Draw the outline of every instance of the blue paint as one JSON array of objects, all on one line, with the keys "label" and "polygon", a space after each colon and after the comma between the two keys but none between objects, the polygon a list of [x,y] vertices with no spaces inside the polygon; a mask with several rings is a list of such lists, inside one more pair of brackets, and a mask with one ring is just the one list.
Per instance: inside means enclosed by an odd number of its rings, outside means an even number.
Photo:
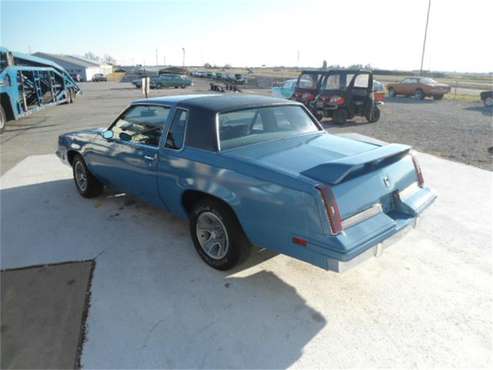
[{"label": "blue paint", "polygon": [[[329,259],[347,261],[412,224],[420,213],[433,202],[435,196],[428,188],[415,186],[416,190],[404,199],[399,198],[403,191],[416,183],[417,177],[407,146],[395,144],[387,145],[366,140],[360,141],[328,134],[315,122],[317,129],[313,132],[283,139],[257,143],[222,151],[215,149],[206,150],[189,145],[190,130],[201,130],[214,141],[219,136],[215,134],[215,115],[219,112],[259,106],[297,105],[305,109],[300,103],[263,97],[217,95],[159,98],[135,101],[131,106],[143,104],[165,106],[170,108],[158,148],[115,140],[107,140],[102,137],[103,129],[82,131],[60,135],[57,154],[64,162],[74,143],[84,158],[91,172],[104,183],[137,196],[182,218],[188,217],[183,201],[184,194],[189,191],[198,191],[219,198],[231,206],[249,239],[253,244],[280,252],[324,268],[329,269]],[[331,235],[326,211],[319,192],[316,188],[317,184],[331,185],[343,220],[353,216],[377,203],[384,207],[382,212],[344,230],[339,235]],[[165,146],[171,123],[179,110],[189,110],[191,121],[187,123],[185,145],[176,150]],[[291,243],[294,236],[306,239],[309,243],[304,247]],[[217,148],[216,143],[211,143],[210,148]],[[157,158],[148,161],[145,157]]]}]

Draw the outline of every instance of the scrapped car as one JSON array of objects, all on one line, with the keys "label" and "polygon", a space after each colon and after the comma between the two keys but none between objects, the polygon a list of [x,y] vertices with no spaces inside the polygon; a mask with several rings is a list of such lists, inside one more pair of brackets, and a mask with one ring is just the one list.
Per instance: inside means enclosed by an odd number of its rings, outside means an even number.
[{"label": "scrapped car", "polygon": [[410,96],[414,96],[418,99],[422,100],[426,97],[432,97],[436,100],[441,100],[445,94],[450,93],[450,85],[439,83],[431,78],[425,77],[408,77],[397,83],[391,83],[387,84],[388,93],[390,97],[394,97],[398,95]]},{"label": "scrapped car", "polygon": [[493,107],[493,91],[483,91],[480,93],[480,97],[485,107]]},{"label": "scrapped car", "polygon": [[380,117],[380,108],[377,106],[383,102],[375,100],[373,85],[373,74],[371,71],[359,70],[335,69],[327,72],[322,75],[319,81],[318,93],[314,99],[308,103],[309,109],[320,119],[326,117],[331,118],[334,122],[339,124],[344,122],[357,116],[365,117],[370,122],[377,122]]},{"label": "scrapped car", "polygon": [[298,79],[291,79],[283,82],[281,86],[276,86],[272,87],[272,95],[273,97],[290,99],[293,96]]},{"label": "scrapped car", "polygon": [[367,137],[347,138],[328,134],[303,104],[283,99],[248,95],[185,95],[136,100],[107,127],[67,133],[59,136],[57,154],[62,161],[72,167],[76,189],[84,197],[97,197],[106,185],[140,198],[181,218],[189,220],[191,237],[199,256],[211,267],[222,270],[232,268],[247,255],[252,244],[279,252],[329,270],[340,271],[376,253],[408,227],[415,225],[416,219],[435,199],[434,193],[424,185],[423,174],[408,145],[384,144]]},{"label": "scrapped car", "polygon": [[94,82],[96,82],[107,81],[107,77],[102,73],[97,73],[93,75],[92,80]]}]

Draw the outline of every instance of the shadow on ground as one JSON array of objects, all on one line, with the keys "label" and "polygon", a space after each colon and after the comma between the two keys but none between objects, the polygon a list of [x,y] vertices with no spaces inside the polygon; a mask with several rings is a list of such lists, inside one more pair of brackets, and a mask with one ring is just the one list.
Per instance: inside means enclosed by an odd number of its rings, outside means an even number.
[{"label": "shadow on ground", "polygon": [[[188,233],[188,223],[122,194],[107,193],[98,198],[90,200],[83,199],[77,194],[72,179],[67,179],[0,190],[3,214],[17,214],[16,218],[4,218],[2,222],[2,267],[17,267],[57,262],[97,259],[92,286],[87,339],[82,354],[82,366],[90,368],[146,368],[161,367],[184,368],[287,368],[303,354],[303,348],[327,325],[327,318],[306,303],[294,288],[264,266],[276,254],[254,248],[251,258],[230,272],[216,271],[205,265],[196,253]],[[30,227],[19,228],[19,218]],[[36,311],[39,307],[33,302],[31,310]]]},{"label": "shadow on ground", "polygon": [[464,108],[465,110],[479,112],[486,116],[493,116],[493,107],[480,106],[476,105],[477,106],[472,106]]}]

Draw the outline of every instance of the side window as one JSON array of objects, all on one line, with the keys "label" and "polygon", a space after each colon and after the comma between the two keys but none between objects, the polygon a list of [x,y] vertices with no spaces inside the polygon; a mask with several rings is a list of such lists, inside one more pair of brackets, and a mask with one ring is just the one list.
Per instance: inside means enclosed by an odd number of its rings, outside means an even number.
[{"label": "side window", "polygon": [[183,146],[185,136],[186,126],[188,119],[188,111],[178,109],[175,114],[174,118],[167,136],[166,147],[177,150],[182,148]]},{"label": "side window", "polygon": [[357,76],[354,83],[354,87],[359,88],[368,88],[369,82],[369,74],[363,73],[365,74],[361,74],[357,75]]},{"label": "side window", "polygon": [[159,141],[164,128],[166,124],[170,108],[158,106],[136,106],[129,109],[111,128],[114,134],[114,137],[123,141],[154,146],[159,146]]}]

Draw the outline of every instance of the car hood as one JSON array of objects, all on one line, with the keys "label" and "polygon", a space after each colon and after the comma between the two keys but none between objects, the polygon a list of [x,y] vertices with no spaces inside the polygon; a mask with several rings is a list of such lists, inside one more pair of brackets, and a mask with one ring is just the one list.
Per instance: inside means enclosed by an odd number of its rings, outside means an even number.
[{"label": "car hood", "polygon": [[378,148],[378,145],[337,136],[326,133],[316,133],[278,141],[255,144],[228,150],[222,153],[225,156],[232,158],[249,161],[277,171],[281,171],[296,176],[314,167],[346,157],[351,157]]},{"label": "car hood", "polygon": [[87,129],[69,132],[63,134],[64,137],[72,139],[83,140],[89,140],[95,136],[96,135],[106,130],[103,128],[93,128],[91,129]]}]

